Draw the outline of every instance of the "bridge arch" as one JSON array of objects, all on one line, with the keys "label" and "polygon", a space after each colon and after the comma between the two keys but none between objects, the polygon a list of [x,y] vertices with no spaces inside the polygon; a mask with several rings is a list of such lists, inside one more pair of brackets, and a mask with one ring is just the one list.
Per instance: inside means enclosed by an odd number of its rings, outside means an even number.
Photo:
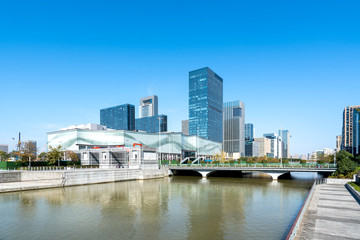
[{"label": "bridge arch", "polygon": [[263,171],[263,173],[264,173],[271,176],[273,180],[277,181],[279,177],[287,174],[290,174],[290,172],[269,172]]}]

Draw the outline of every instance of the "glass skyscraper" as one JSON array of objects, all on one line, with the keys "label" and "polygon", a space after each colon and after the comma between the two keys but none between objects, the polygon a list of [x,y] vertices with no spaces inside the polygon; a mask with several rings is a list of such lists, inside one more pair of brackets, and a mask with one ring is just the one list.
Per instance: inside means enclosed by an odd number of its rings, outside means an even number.
[{"label": "glass skyscraper", "polygon": [[156,115],[158,116],[145,117],[136,119],[135,122],[135,129],[137,130],[153,133],[159,132],[159,126],[160,128],[160,132],[166,132],[167,130],[167,116],[165,115]]},{"label": "glass skyscraper", "polygon": [[224,133],[223,138],[223,150],[228,153],[240,153],[241,157],[245,156],[245,106],[243,102],[239,101],[234,101],[230,102],[223,103],[223,119],[224,123],[223,128]]},{"label": "glass skyscraper", "polygon": [[206,139],[218,142],[223,142],[223,114],[222,110],[223,100],[223,79],[215,73],[210,68],[207,67],[189,72],[189,135],[197,135]]},{"label": "glass skyscraper", "polygon": [[135,130],[135,106],[130,104],[123,104],[125,105],[121,105],[103,109],[100,110],[100,124],[110,129],[121,130]]},{"label": "glass skyscraper", "polygon": [[281,139],[282,149],[282,157],[284,158],[288,158],[290,157],[289,150],[289,146],[290,134],[288,130],[279,130],[279,135]]},{"label": "glass skyscraper", "polygon": [[253,124],[250,123],[246,123],[245,126],[245,140],[248,141],[252,141],[254,138],[254,129]]}]

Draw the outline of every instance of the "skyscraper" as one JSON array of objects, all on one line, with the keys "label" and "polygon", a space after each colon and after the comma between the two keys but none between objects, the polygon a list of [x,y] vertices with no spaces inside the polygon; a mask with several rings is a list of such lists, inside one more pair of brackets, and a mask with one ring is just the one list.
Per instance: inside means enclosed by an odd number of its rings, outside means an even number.
[{"label": "skyscraper", "polygon": [[352,133],[353,139],[353,154],[355,155],[359,155],[360,153],[360,109],[355,109],[353,113],[353,135]]},{"label": "skyscraper", "polygon": [[222,110],[223,106],[223,79],[215,73],[210,68],[207,67],[189,72],[189,135],[197,135],[203,138],[218,142],[223,142],[223,114]]},{"label": "skyscraper", "polygon": [[342,135],[338,135],[337,137],[336,135],[336,151],[340,151],[341,149],[342,139]]},{"label": "skyscraper", "polygon": [[152,133],[161,132],[166,132],[167,130],[167,116],[165,115],[158,115],[156,116],[152,116],[148,117],[138,118],[135,120],[135,129],[138,130]]},{"label": "skyscraper", "polygon": [[281,158],[282,156],[282,150],[281,137],[280,137],[273,133],[269,133],[267,134],[263,134],[263,137],[271,140],[271,154],[269,154],[269,157],[274,158]]},{"label": "skyscraper", "polygon": [[353,153],[353,113],[355,109],[360,108],[360,105],[356,105],[358,106],[346,106],[343,112],[343,118],[342,137],[342,150],[345,150],[351,153]]},{"label": "skyscraper", "polygon": [[224,123],[223,131],[224,135],[223,136],[223,150],[228,153],[240,153],[241,157],[245,156],[245,106],[243,102],[239,101],[234,101],[230,102],[223,103],[223,125]]},{"label": "skyscraper", "polygon": [[252,123],[246,123],[245,126],[245,141],[252,141],[254,138],[254,128]]},{"label": "skyscraper", "polygon": [[288,130],[279,130],[279,135],[281,139],[281,143],[282,155],[283,158],[290,158],[289,150],[290,134]]},{"label": "skyscraper", "polygon": [[143,98],[140,99],[139,116],[139,118],[149,117],[158,115],[158,97],[155,95]]},{"label": "skyscraper", "polygon": [[182,120],[182,133],[185,135],[189,135],[189,120]]},{"label": "skyscraper", "polygon": [[130,104],[123,104],[125,105],[121,105],[103,109],[100,110],[100,124],[110,129],[121,130],[135,130],[135,106]]}]

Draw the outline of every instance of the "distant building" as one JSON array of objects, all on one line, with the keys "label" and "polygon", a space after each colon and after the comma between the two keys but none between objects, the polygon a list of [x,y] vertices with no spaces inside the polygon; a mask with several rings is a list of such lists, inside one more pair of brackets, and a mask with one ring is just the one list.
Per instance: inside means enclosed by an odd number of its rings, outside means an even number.
[{"label": "distant building", "polygon": [[342,135],[338,135],[337,137],[336,135],[336,151],[340,151],[341,149],[342,139]]},{"label": "distant building", "polygon": [[140,99],[139,116],[139,118],[149,117],[158,115],[158,97],[155,95],[143,98]]},{"label": "distant building", "polygon": [[135,122],[135,129],[141,131],[152,133],[161,132],[166,132],[167,130],[167,116],[165,115],[156,115],[158,116],[145,117],[136,119]]},{"label": "distant building", "polygon": [[272,142],[271,139],[266,138],[262,137],[264,138],[254,138],[254,142],[257,142],[259,146],[259,157],[261,157],[265,156],[270,157],[272,156],[271,147]]},{"label": "distant building", "polygon": [[260,143],[255,141],[245,141],[245,156],[248,157],[259,157],[260,155]]},{"label": "distant building", "polygon": [[360,110],[358,109],[353,111],[353,131],[352,135],[353,139],[353,154],[355,155],[359,155],[360,153]]},{"label": "distant building", "polygon": [[290,157],[289,148],[290,138],[290,134],[288,130],[279,130],[279,135],[281,140],[282,158],[288,158]]},{"label": "distant building", "polygon": [[189,135],[196,135],[209,140],[222,143],[223,139],[223,111],[222,113],[223,105],[223,79],[215,73],[210,68],[207,67],[189,72]]},{"label": "distant building", "polygon": [[282,147],[281,138],[275,134],[273,133],[269,133],[267,134],[263,134],[264,137],[270,139],[271,141],[271,153],[269,157],[274,158],[282,158]]},{"label": "distant building", "polygon": [[185,135],[189,135],[189,120],[182,120],[182,133]]},{"label": "distant building", "polygon": [[308,159],[306,154],[301,154],[300,157],[301,160],[307,160]]},{"label": "distant building", "polygon": [[346,106],[343,112],[343,118],[342,137],[342,150],[345,150],[351,153],[353,153],[354,148],[353,141],[353,125],[354,121],[353,120],[354,110],[360,108],[360,105],[356,105],[358,106]]},{"label": "distant building", "polygon": [[240,153],[241,157],[245,156],[245,104],[240,101],[233,101],[231,102],[227,102],[223,104],[223,125],[224,123],[223,132],[223,150],[227,153],[233,154],[234,153]]},{"label": "distant building", "polygon": [[123,104],[125,105],[121,105],[103,109],[100,110],[100,124],[107,127],[108,129],[123,130],[135,130],[135,109],[134,105],[128,104]]},{"label": "distant building", "polygon": [[0,144],[0,151],[2,151],[8,153],[8,145],[6,144]]},{"label": "distant building", "polygon": [[252,141],[254,138],[254,127],[252,123],[246,123],[245,126],[245,141]]}]

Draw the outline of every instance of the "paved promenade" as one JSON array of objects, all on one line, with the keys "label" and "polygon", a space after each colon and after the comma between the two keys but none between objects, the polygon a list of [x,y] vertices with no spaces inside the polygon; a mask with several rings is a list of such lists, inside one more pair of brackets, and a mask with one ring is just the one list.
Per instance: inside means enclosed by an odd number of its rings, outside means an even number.
[{"label": "paved promenade", "polygon": [[345,239],[360,239],[360,205],[348,191],[343,184],[322,184],[316,186],[313,197],[307,210],[304,216],[304,219],[299,231],[298,239],[327,239],[332,240]]}]

